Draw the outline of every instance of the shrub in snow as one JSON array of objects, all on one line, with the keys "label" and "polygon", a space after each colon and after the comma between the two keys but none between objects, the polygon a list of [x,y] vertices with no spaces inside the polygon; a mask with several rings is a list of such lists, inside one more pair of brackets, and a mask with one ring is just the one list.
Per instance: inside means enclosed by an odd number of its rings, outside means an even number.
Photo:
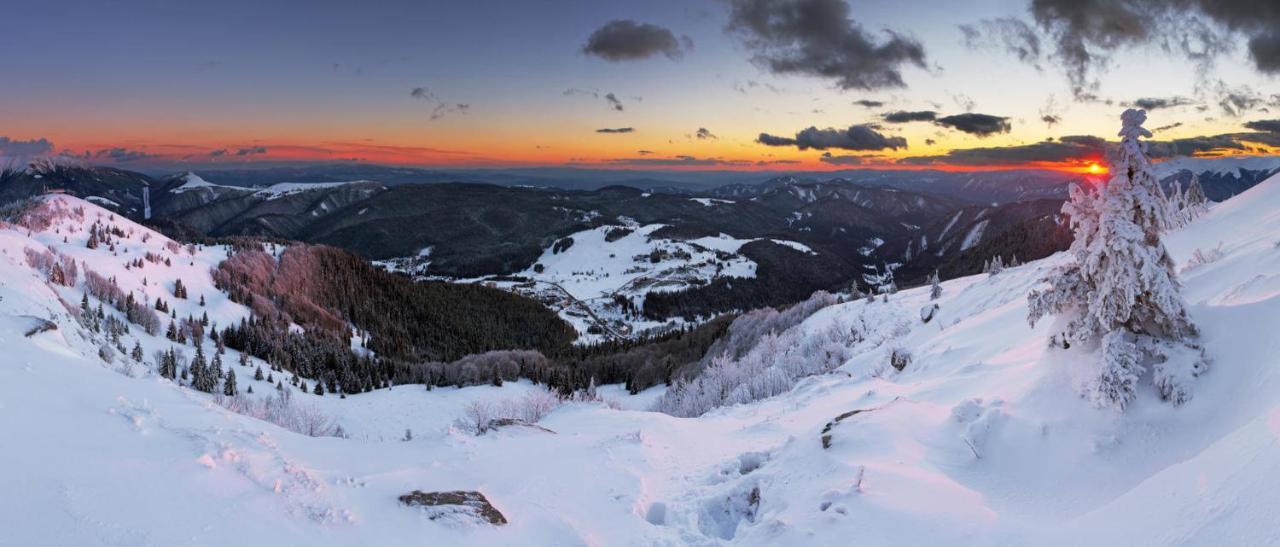
[{"label": "shrub in snow", "polygon": [[1086,391],[1097,404],[1124,407],[1134,398],[1136,382],[1148,365],[1156,365],[1154,381],[1163,398],[1178,403],[1189,398],[1185,378],[1199,375],[1207,368],[1201,351],[1176,363],[1167,360],[1172,353],[1153,351],[1160,343],[1175,343],[1199,350],[1191,341],[1198,333],[1185,311],[1172,261],[1158,235],[1168,223],[1161,193],[1146,154],[1146,144],[1138,139],[1152,135],[1140,125],[1147,119],[1144,111],[1130,109],[1123,113],[1120,148],[1113,153],[1111,173],[1116,174],[1098,190],[1073,186],[1063,212],[1070,216],[1075,238],[1069,251],[1075,261],[1051,271],[1044,281],[1050,286],[1028,294],[1031,324],[1048,314],[1061,315],[1067,322],[1065,333],[1068,342],[1100,348],[1102,371]]},{"label": "shrub in snow", "polygon": [[1214,262],[1220,259],[1224,256],[1221,243],[1216,248],[1207,250],[1196,248],[1186,267],[1190,268]]},{"label": "shrub in snow", "polygon": [[263,399],[248,397],[243,395],[229,396],[219,394],[214,397],[215,402],[233,412],[266,421],[298,433],[314,437],[330,436],[343,437],[342,427],[331,417],[326,415],[315,406],[310,404],[300,404],[293,401],[290,390],[280,390],[276,395]]},{"label": "shrub in snow", "polygon": [[535,424],[563,404],[563,400],[549,388],[539,387],[517,399],[506,399],[498,402],[481,400],[473,401],[464,407],[463,415],[454,421],[454,427],[472,434],[481,435],[495,428],[503,422],[513,422],[527,424]]},{"label": "shrub in snow", "polygon": [[781,333],[800,323],[818,311],[831,305],[838,303],[838,297],[825,291],[816,291],[806,300],[781,310],[770,307],[755,310],[745,313],[734,320],[725,336],[712,345],[703,360],[703,364],[709,364],[715,357],[724,356],[736,359],[744,355],[758,344],[765,335]]},{"label": "shrub in snow", "polygon": [[689,417],[699,416],[719,406],[741,404],[774,396],[789,391],[799,378],[828,372],[840,366],[852,356],[852,346],[862,338],[859,330],[840,324],[833,324],[826,329],[806,336],[792,329],[779,334],[771,332],[763,335],[755,346],[739,358],[733,358],[728,352],[717,356],[703,372],[691,381],[678,380],[657,402],[656,410],[676,416]]}]

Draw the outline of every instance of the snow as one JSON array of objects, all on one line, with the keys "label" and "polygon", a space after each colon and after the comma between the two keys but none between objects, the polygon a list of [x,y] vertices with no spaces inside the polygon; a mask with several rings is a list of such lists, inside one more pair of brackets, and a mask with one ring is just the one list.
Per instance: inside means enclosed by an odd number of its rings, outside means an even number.
[{"label": "snow", "polygon": [[[1280,529],[1273,516],[1280,496],[1280,368],[1276,367],[1280,264],[1280,177],[1271,178],[1164,238],[1176,265],[1188,264],[1196,249],[1222,249],[1214,260],[1180,268],[1183,294],[1214,367],[1193,383],[1194,398],[1178,408],[1160,400],[1148,383],[1125,413],[1097,409],[1078,396],[1077,383],[1088,374],[1074,355],[1047,348],[1052,321],[1027,326],[1027,293],[1065,254],[1007,269],[999,275],[944,280],[942,297],[930,301],[927,286],[899,291],[886,302],[861,300],[825,307],[794,328],[801,339],[844,326],[869,334],[846,342],[853,356],[832,373],[806,377],[781,395],[684,419],[641,410],[662,394],[660,388],[631,398],[616,385],[599,388],[619,405],[570,403],[538,423],[555,434],[517,427],[474,438],[447,427],[471,400],[512,398],[534,387],[526,383],[429,391],[414,385],[337,398],[295,395],[338,417],[351,438],[311,438],[229,412],[202,395],[157,378],[148,365],[105,365],[58,300],[78,301],[80,289],[50,288],[22,259],[23,247],[54,246],[103,273],[114,272],[130,290],[154,290],[178,275],[222,322],[244,312],[202,284],[222,250],[207,246],[174,262],[172,274],[156,266],[124,271],[123,262],[164,239],[117,218],[118,226],[136,229],[120,255],[83,248],[84,227],[108,211],[68,196],[49,198],[86,211],[78,233],[68,221],[28,237],[25,229],[0,228],[0,430],[4,432],[0,497],[4,542],[19,545],[435,544],[444,545],[809,545],[1026,544],[1256,545],[1277,543]],[[480,490],[511,522],[502,527],[434,521],[394,500],[413,490]],[[52,319],[60,328],[25,338],[23,316]],[[913,361],[900,372],[887,365],[888,351],[909,349]],[[931,301],[940,307],[927,325],[917,315]],[[184,314],[200,310],[194,303],[165,297]],[[169,342],[140,335],[149,352]]]},{"label": "snow", "polygon": [[710,207],[716,204],[731,204],[736,203],[731,200],[711,198],[690,198],[690,200],[698,203],[706,207]]},{"label": "snow", "polygon": [[963,251],[970,249],[979,243],[990,220],[983,220],[972,227],[963,240],[961,246],[960,250]]},{"label": "snow", "polygon": [[119,203],[107,198],[99,196],[88,196],[84,199],[91,202],[108,207],[117,208],[119,207]]},{"label": "snow", "polygon": [[187,172],[183,177],[184,183],[170,190],[172,193],[183,193],[189,191],[201,189],[229,188],[226,186],[215,184],[204,179],[192,172]]},{"label": "snow", "polygon": [[1241,170],[1262,171],[1269,171],[1280,170],[1280,156],[1264,156],[1239,155],[1220,157],[1200,157],[1180,156],[1153,164],[1153,170],[1157,177],[1162,178],[1172,175],[1184,170],[1197,174],[1208,172],[1218,175],[1237,175]]},{"label": "snow", "polygon": [[349,181],[345,182],[313,183],[301,183],[291,182],[277,183],[257,191],[253,195],[262,197],[268,200],[272,200],[291,195],[314,190],[321,189],[335,188],[369,181]]}]

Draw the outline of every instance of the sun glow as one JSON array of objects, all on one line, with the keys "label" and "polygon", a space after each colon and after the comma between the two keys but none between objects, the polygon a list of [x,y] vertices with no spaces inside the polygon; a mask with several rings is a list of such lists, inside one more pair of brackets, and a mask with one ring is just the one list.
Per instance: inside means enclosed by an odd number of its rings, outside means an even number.
[{"label": "sun glow", "polygon": [[1092,163],[1088,165],[1087,170],[1089,174],[1097,175],[1103,173],[1107,170],[1100,165],[1096,163]]}]

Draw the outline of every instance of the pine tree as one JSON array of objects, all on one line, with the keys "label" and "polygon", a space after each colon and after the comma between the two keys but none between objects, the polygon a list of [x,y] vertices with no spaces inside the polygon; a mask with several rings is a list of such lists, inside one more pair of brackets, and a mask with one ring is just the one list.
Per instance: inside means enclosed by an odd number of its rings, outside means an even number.
[{"label": "pine tree", "polygon": [[936,269],[930,280],[931,284],[930,295],[930,300],[937,300],[942,294],[942,289],[940,285],[940,280],[938,271]]},{"label": "pine tree", "polygon": [[193,358],[189,366],[191,373],[191,384],[194,389],[208,393],[212,393],[214,389],[212,379],[207,369],[207,365],[203,351],[201,346],[197,345],[196,354]]},{"label": "pine tree", "polygon": [[315,395],[324,396],[325,392],[323,385],[323,382],[317,381],[315,385],[314,392]]},{"label": "pine tree", "polygon": [[256,368],[256,369],[254,377],[254,380],[261,381],[264,379],[262,368],[260,366]]},{"label": "pine tree", "polygon": [[99,247],[99,242],[97,234],[95,230],[91,229],[91,234],[87,242],[86,247],[89,249],[95,249]]},{"label": "pine tree", "polygon": [[174,322],[170,321],[169,325],[166,331],[166,336],[168,340],[175,341],[178,339],[176,326]]},{"label": "pine tree", "polygon": [[[203,307],[206,305],[204,296],[201,293],[199,301],[199,306]],[[207,326],[207,313],[204,317],[204,322]]]},{"label": "pine tree", "polygon": [[223,394],[227,396],[234,396],[238,394],[236,383],[236,378],[234,369],[228,370],[228,373],[224,385]]},{"label": "pine tree", "polygon": [[139,341],[135,341],[135,345],[132,350],[131,354],[131,358],[136,362],[142,362],[144,357],[143,350]]},{"label": "pine tree", "polygon": [[[1029,322],[1033,323],[1048,313],[1069,318],[1065,334],[1071,344],[1099,347],[1103,373],[1089,386],[1089,394],[1096,403],[1126,407],[1136,395],[1134,387],[1149,363],[1154,366],[1154,381],[1162,397],[1179,405],[1190,398],[1188,380],[1207,369],[1202,350],[1192,342],[1198,331],[1186,314],[1173,263],[1159,237],[1163,226],[1168,225],[1162,195],[1146,154],[1146,144],[1138,139],[1152,134],[1141,127],[1146,118],[1145,111],[1129,109],[1123,113],[1120,148],[1113,154],[1111,172],[1115,175],[1099,190],[1071,187],[1071,201],[1062,209],[1070,218],[1075,237],[1070,250],[1074,262],[1054,269],[1045,280],[1050,287],[1029,293]],[[1175,345],[1189,349],[1191,355],[1170,351]]]},{"label": "pine tree", "polygon": [[213,382],[215,388],[224,378],[224,374],[221,357],[216,352],[213,356],[209,369],[210,376]]}]

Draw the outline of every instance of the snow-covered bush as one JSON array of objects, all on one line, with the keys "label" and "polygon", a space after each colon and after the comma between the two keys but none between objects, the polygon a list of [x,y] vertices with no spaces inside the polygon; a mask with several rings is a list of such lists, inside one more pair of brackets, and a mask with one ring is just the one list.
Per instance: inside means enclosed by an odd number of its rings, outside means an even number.
[{"label": "snow-covered bush", "polygon": [[713,358],[710,365],[691,381],[679,380],[657,401],[656,410],[676,416],[687,417],[699,416],[719,406],[741,404],[778,395],[791,389],[799,378],[828,372],[840,366],[852,356],[852,346],[862,339],[860,332],[846,325],[836,323],[821,331],[807,335],[790,329],[780,334],[771,332],[763,334],[756,345],[745,354],[736,359],[725,353]]},{"label": "snow-covered bush", "polygon": [[228,396],[219,394],[214,396],[214,401],[233,412],[270,422],[286,429],[302,434],[314,437],[331,436],[340,437],[344,435],[342,429],[335,419],[325,414],[313,404],[305,404],[294,402],[290,391],[285,390],[270,397],[262,399],[242,395]]},{"label": "snow-covered bush", "polygon": [[825,291],[817,291],[804,301],[780,310],[768,307],[747,312],[735,319],[725,336],[712,345],[703,360],[704,364],[709,364],[715,357],[726,356],[736,359],[742,356],[756,346],[765,335],[780,333],[800,323],[818,311],[831,305],[838,303],[838,297]]},{"label": "snow-covered bush", "polygon": [[[1161,341],[1197,348],[1191,341],[1198,333],[1187,315],[1175,274],[1175,267],[1160,239],[1160,231],[1169,225],[1168,210],[1146,154],[1146,144],[1138,139],[1152,134],[1141,127],[1146,118],[1145,111],[1129,109],[1122,114],[1121,147],[1113,154],[1111,172],[1116,174],[1099,190],[1073,186],[1063,212],[1070,217],[1075,238],[1069,251],[1075,261],[1051,271],[1045,280],[1050,287],[1029,293],[1029,321],[1032,325],[1046,314],[1061,315],[1067,320],[1066,341],[1089,349],[1098,348],[1103,364],[1100,374],[1085,391],[1096,404],[1124,408],[1135,396],[1135,385],[1145,369],[1161,358],[1151,350]],[[1186,400],[1184,374],[1177,373],[1178,382],[1165,376],[1175,374],[1176,363],[1155,367],[1155,385],[1184,385],[1178,394],[1161,388],[1161,395],[1176,403]],[[1201,354],[1184,363],[1189,376],[1197,376],[1207,367]]]},{"label": "snow-covered bush", "polygon": [[528,424],[533,424],[541,420],[563,404],[563,400],[554,392],[548,388],[538,387],[519,398],[506,399],[499,401],[477,400],[468,403],[463,410],[463,415],[455,420],[454,425],[457,429],[476,435],[481,435],[494,428],[495,421],[512,420]]},{"label": "snow-covered bush", "polygon": [[1187,268],[1190,268],[1215,262],[1224,256],[1221,243],[1215,248],[1207,250],[1200,248],[1194,250],[1192,256],[1188,261]]}]

